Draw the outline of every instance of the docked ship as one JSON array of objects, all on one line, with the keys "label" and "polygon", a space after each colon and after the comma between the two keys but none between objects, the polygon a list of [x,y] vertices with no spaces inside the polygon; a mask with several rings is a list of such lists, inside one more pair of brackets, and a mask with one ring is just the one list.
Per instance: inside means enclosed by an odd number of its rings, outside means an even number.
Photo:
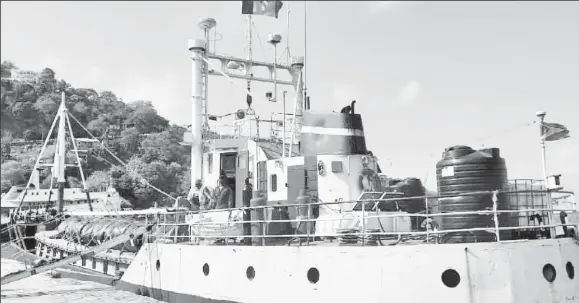
[{"label": "docked ship", "polygon": [[[476,149],[459,145],[442,150],[442,159],[436,164],[438,193],[427,192],[419,179],[393,179],[380,169],[377,158],[367,148],[361,114],[355,111],[354,101],[339,112],[311,110],[304,86],[304,57],[293,57],[290,65],[263,62],[212,53],[210,47],[210,34],[217,21],[206,17],[198,23],[205,34],[204,40],[190,40],[188,44],[192,62],[192,126],[183,143],[191,146],[191,187],[198,178],[208,185],[221,178],[234,192],[230,208],[190,210],[182,209],[177,201],[175,208],[158,210],[65,212],[69,217],[56,228],[36,233],[35,253],[39,260],[32,269],[2,277],[2,285],[67,264],[115,277],[116,288],[167,302],[386,302],[471,302],[484,303],[573,302],[579,300],[579,282],[574,269],[579,263],[579,246],[577,208],[573,193],[563,189],[559,176],[544,176],[539,180],[508,180],[506,161],[498,148]],[[274,90],[267,98],[277,99],[276,85],[290,85],[296,94],[291,115],[283,114],[281,138],[263,139],[257,134],[259,119],[252,107],[253,94],[247,89],[247,107],[235,113],[236,135],[226,138],[203,138],[203,129],[208,127],[212,117],[207,111],[209,75],[249,81],[274,83]],[[268,13],[267,6],[252,7],[244,0],[244,13]],[[538,113],[543,147],[547,137],[545,113]],[[271,77],[255,77],[252,71],[255,67],[269,69]],[[278,71],[287,71],[292,80],[278,80]],[[268,41],[274,45],[280,42],[279,35],[271,35]]]},{"label": "docked ship", "polygon": [[[70,121],[65,104],[65,93],[62,92],[61,103],[52,124],[48,135],[44,142],[35,162],[31,175],[26,185],[13,186],[1,197],[1,208],[2,226],[0,230],[2,242],[23,236],[27,238],[24,249],[33,249],[35,245],[34,236],[37,230],[46,228],[47,223],[49,229],[60,222],[59,218],[63,212],[104,211],[119,211],[130,205],[114,188],[109,186],[105,191],[88,191],[81,163],[81,155],[87,152],[91,146],[99,141],[95,139],[75,138],[72,132]],[[65,171],[67,167],[79,168],[82,181],[82,188],[66,187]],[[49,169],[50,186],[46,189],[41,188],[40,177],[42,169]],[[75,163],[67,163],[67,152],[73,152]],[[54,155],[50,155],[47,151],[51,141],[53,141]],[[56,140],[51,140],[52,134],[56,134]],[[14,228],[7,228],[11,223]]]}]

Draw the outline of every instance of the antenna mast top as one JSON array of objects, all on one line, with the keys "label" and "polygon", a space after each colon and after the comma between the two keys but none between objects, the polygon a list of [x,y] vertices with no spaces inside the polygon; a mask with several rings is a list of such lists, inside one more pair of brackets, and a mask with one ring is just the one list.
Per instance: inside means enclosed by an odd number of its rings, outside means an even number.
[{"label": "antenna mast top", "polygon": [[216,20],[212,18],[200,18],[197,24],[199,28],[200,28],[204,30],[209,30],[212,28],[214,28],[217,24]]},{"label": "antenna mast top", "polygon": [[[205,41],[204,40],[205,48],[203,54],[204,59],[207,60],[208,59],[207,55],[210,51],[210,32],[212,28],[216,27],[217,21],[212,18],[204,17],[199,19],[198,24],[197,22],[198,27],[204,31],[204,35]],[[202,89],[203,93],[202,102],[202,111],[204,118],[203,128],[209,128],[208,117],[208,70],[207,66],[203,62],[203,76],[201,80],[203,83]]]},{"label": "antenna mast top", "polygon": [[540,119],[544,118],[546,114],[546,112],[544,111],[538,111],[537,113],[536,111],[536,116]]}]

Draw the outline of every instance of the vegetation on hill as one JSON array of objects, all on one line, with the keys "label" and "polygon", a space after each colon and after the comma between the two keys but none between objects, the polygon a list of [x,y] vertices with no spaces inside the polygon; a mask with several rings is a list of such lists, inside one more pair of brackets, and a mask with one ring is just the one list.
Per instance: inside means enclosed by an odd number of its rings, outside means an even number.
[{"label": "vegetation on hill", "polygon": [[[54,71],[46,67],[39,74],[35,83],[2,79],[1,112],[1,139],[2,161],[1,178],[2,192],[6,192],[12,185],[26,184],[43,141],[38,141],[34,144],[16,144],[23,141],[44,140],[48,134],[61,100],[61,91],[65,92],[67,110],[85,127],[127,165],[128,170],[97,143],[89,148],[87,153],[82,156],[81,164],[90,190],[100,190],[112,185],[137,208],[146,208],[157,202],[161,205],[170,203],[170,200],[143,184],[142,179],[174,196],[186,194],[190,185],[188,169],[190,158],[188,147],[180,145],[185,128],[169,124],[167,119],[160,116],[149,101],[124,102],[109,91],[97,92],[93,89],[75,88],[65,81],[56,79]],[[67,186],[79,187],[81,178],[78,168],[70,167],[66,170]],[[71,124],[75,138],[92,138],[83,128],[71,118]],[[51,182],[50,169],[41,171],[41,187],[48,188]],[[9,74],[10,69],[17,68],[13,63],[5,61],[1,66],[3,75]],[[43,156],[45,162],[50,163],[55,149],[48,149]],[[76,163],[73,153],[69,152],[67,163]]]}]

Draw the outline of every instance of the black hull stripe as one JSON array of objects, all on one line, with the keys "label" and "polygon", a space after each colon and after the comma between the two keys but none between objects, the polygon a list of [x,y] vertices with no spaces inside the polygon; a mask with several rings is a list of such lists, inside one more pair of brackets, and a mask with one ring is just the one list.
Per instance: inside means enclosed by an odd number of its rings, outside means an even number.
[{"label": "black hull stripe", "polygon": [[300,149],[301,154],[306,156],[325,155],[342,155],[365,154],[367,153],[365,138],[360,136],[323,135],[307,133],[302,133],[300,138],[301,142]]},{"label": "black hull stripe", "polygon": [[215,299],[211,299],[189,294],[184,294],[166,290],[146,287],[134,284],[119,280],[114,287],[118,290],[130,292],[139,295],[145,296],[161,301],[171,303],[242,303],[239,301],[221,300]]},{"label": "black hull stripe", "polygon": [[327,128],[339,128],[354,129],[363,130],[363,126],[362,122],[361,115],[357,114],[352,114],[328,113],[318,114],[307,111],[304,111],[302,126],[322,127]]}]

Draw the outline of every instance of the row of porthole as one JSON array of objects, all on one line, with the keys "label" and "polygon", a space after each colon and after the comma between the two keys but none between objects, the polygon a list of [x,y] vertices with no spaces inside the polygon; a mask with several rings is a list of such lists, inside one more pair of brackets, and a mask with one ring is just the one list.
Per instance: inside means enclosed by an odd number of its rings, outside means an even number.
[{"label": "row of porthole", "polygon": [[[554,266],[550,264],[546,264],[543,268],[543,275],[545,279],[549,282],[553,282],[556,278],[556,270]],[[569,279],[574,279],[575,275],[574,267],[572,263],[571,262],[567,262],[565,268]]]},{"label": "row of porthole", "polygon": [[[320,274],[318,269],[316,268],[310,268],[307,272],[307,278],[310,283],[315,284],[319,281]],[[249,266],[246,270],[246,277],[251,281],[255,278],[255,274],[256,274],[255,270],[253,266]],[[203,272],[205,276],[209,276],[209,266],[206,262],[203,266]]]},{"label": "row of porthole", "polygon": [[[307,271],[307,278],[310,283],[315,284],[319,281],[320,275],[319,271],[317,268],[313,267]],[[251,282],[255,277],[256,272],[254,267],[252,266],[248,266],[246,270],[246,276]],[[203,274],[206,276],[208,276],[210,272],[210,267],[208,263],[205,263],[202,268]],[[159,260],[157,260],[156,263],[156,269],[159,270],[161,265]]]},{"label": "row of porthole", "polygon": [[[441,279],[444,285],[450,288],[453,288],[459,285],[460,281],[460,274],[456,270],[452,269],[446,269],[442,274]],[[553,265],[547,263],[543,268],[542,272],[545,279],[549,282],[553,282],[556,278],[556,271]],[[569,279],[574,279],[575,275],[574,267],[571,262],[567,262],[565,267]]]},{"label": "row of porthole", "polygon": [[[452,269],[447,269],[442,273],[441,278],[444,285],[450,288],[453,288],[459,285],[461,279],[460,275],[456,270]],[[547,263],[543,268],[543,275],[545,279],[549,282],[553,282],[556,277],[556,271],[553,265]],[[307,278],[310,283],[315,284],[319,281],[320,275],[319,271],[316,267],[311,267],[307,272]],[[571,262],[566,262],[566,270],[567,274],[570,279],[574,279],[575,275],[574,267]],[[254,279],[256,274],[255,270],[253,266],[249,266],[246,270],[246,276],[250,281]],[[210,272],[210,268],[208,263],[205,263],[202,268],[202,270],[205,276],[208,276]],[[157,260],[156,265],[157,270],[161,269],[160,268],[160,262],[161,261]]]}]

